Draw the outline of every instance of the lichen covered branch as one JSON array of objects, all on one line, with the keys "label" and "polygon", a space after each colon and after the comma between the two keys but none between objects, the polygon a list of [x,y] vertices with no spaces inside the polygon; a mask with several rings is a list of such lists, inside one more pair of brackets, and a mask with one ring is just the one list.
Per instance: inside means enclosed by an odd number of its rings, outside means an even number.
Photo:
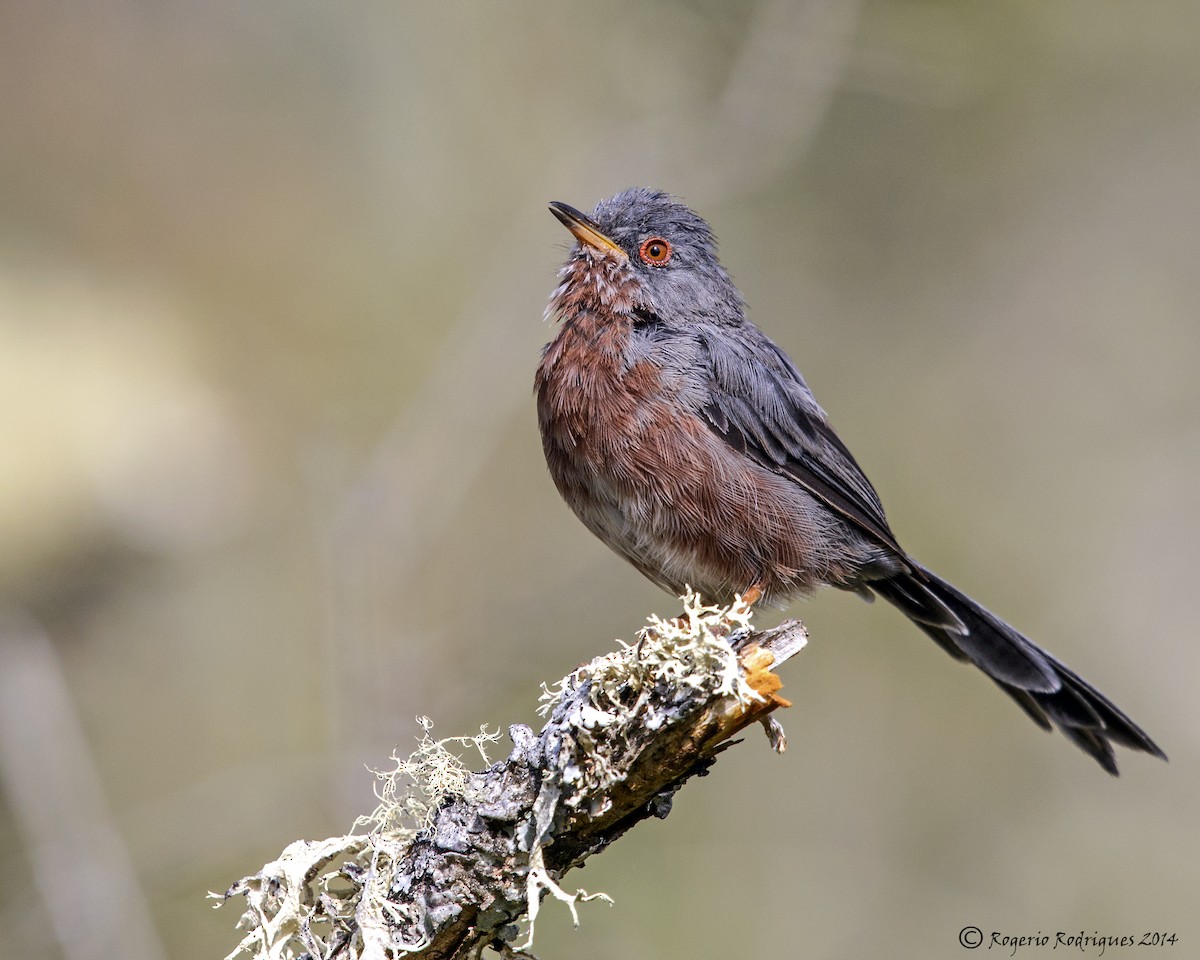
[{"label": "lichen covered branch", "polygon": [[749,606],[708,607],[688,594],[682,616],[666,621],[653,617],[636,642],[586,664],[543,693],[541,711],[549,719],[538,735],[522,724],[510,727],[511,755],[479,772],[469,772],[446,745],[472,743],[482,751],[494,734],[437,743],[426,733],[417,752],[382,777],[381,804],[360,832],[315,843],[297,841],[255,875],[237,882],[219,900],[243,894],[248,908],[240,923],[246,934],[228,960],[243,954],[256,960],[291,960],[298,957],[385,960],[407,956],[438,958],[475,956],[488,945],[509,954],[526,924],[519,952],[531,948],[538,908],[547,892],[576,914],[576,903],[606,896],[564,890],[561,877],[642,820],[668,815],[675,792],[692,776],[705,772],[735,733],[760,720],[777,750],[783,749],[782,731],[770,713],[786,703],[772,669],[796,653],[806,641],[803,627],[793,620],[765,633],[752,631]]}]

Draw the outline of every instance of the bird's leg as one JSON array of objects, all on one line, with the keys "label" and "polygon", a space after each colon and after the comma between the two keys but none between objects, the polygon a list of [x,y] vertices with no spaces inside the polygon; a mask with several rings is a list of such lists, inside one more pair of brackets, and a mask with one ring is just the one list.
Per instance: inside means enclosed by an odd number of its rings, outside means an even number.
[{"label": "bird's leg", "polygon": [[740,596],[741,601],[751,608],[763,597],[765,591],[761,581],[756,581],[749,586]]}]

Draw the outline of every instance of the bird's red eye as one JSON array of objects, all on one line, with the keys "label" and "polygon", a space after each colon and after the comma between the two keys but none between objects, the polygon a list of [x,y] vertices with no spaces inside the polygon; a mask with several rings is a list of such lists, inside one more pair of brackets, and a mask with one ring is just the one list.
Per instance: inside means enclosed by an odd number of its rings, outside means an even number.
[{"label": "bird's red eye", "polygon": [[640,258],[646,263],[652,266],[661,266],[667,263],[673,252],[671,244],[665,239],[660,237],[651,237],[643,242],[639,251]]}]

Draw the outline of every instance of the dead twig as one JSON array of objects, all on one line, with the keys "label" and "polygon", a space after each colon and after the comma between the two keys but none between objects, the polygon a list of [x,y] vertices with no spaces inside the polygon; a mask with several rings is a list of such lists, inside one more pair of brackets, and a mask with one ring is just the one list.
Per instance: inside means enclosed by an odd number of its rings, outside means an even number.
[{"label": "dead twig", "polygon": [[539,734],[520,724],[508,729],[514,747],[506,759],[471,774],[448,747],[469,741],[482,750],[495,734],[435,743],[427,732],[417,752],[384,775],[380,809],[364,820],[369,830],[315,843],[297,841],[255,875],[238,881],[219,900],[243,894],[249,906],[241,924],[248,932],[229,958],[244,954],[257,960],[290,960],[306,954],[314,958],[474,957],[488,946],[507,956],[529,956],[539,907],[547,894],[566,905],[578,924],[577,904],[608,896],[564,889],[562,876],[646,818],[667,816],[675,793],[692,777],[704,773],[740,730],[757,720],[766,726],[773,747],[783,750],[782,730],[770,714],[785,705],[774,668],[796,653],[806,641],[803,626],[793,620],[765,633],[752,631],[749,607],[740,601],[723,608],[704,606],[695,595],[687,595],[682,616],[666,621],[653,617],[636,642],[584,665],[543,693],[541,712],[549,718]]}]

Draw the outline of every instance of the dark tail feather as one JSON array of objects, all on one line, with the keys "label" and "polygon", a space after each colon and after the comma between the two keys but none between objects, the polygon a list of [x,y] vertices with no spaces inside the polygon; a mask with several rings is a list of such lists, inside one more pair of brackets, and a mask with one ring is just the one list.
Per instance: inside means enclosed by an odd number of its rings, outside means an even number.
[{"label": "dark tail feather", "polygon": [[1129,718],[1106,697],[1055,658],[948,583],[914,564],[912,571],[870,583],[871,589],[898,607],[952,657],[974,663],[1023,709],[1036,724],[1048,730],[1054,725],[1112,775],[1118,775],[1112,743],[1167,759],[1162,750]]}]

